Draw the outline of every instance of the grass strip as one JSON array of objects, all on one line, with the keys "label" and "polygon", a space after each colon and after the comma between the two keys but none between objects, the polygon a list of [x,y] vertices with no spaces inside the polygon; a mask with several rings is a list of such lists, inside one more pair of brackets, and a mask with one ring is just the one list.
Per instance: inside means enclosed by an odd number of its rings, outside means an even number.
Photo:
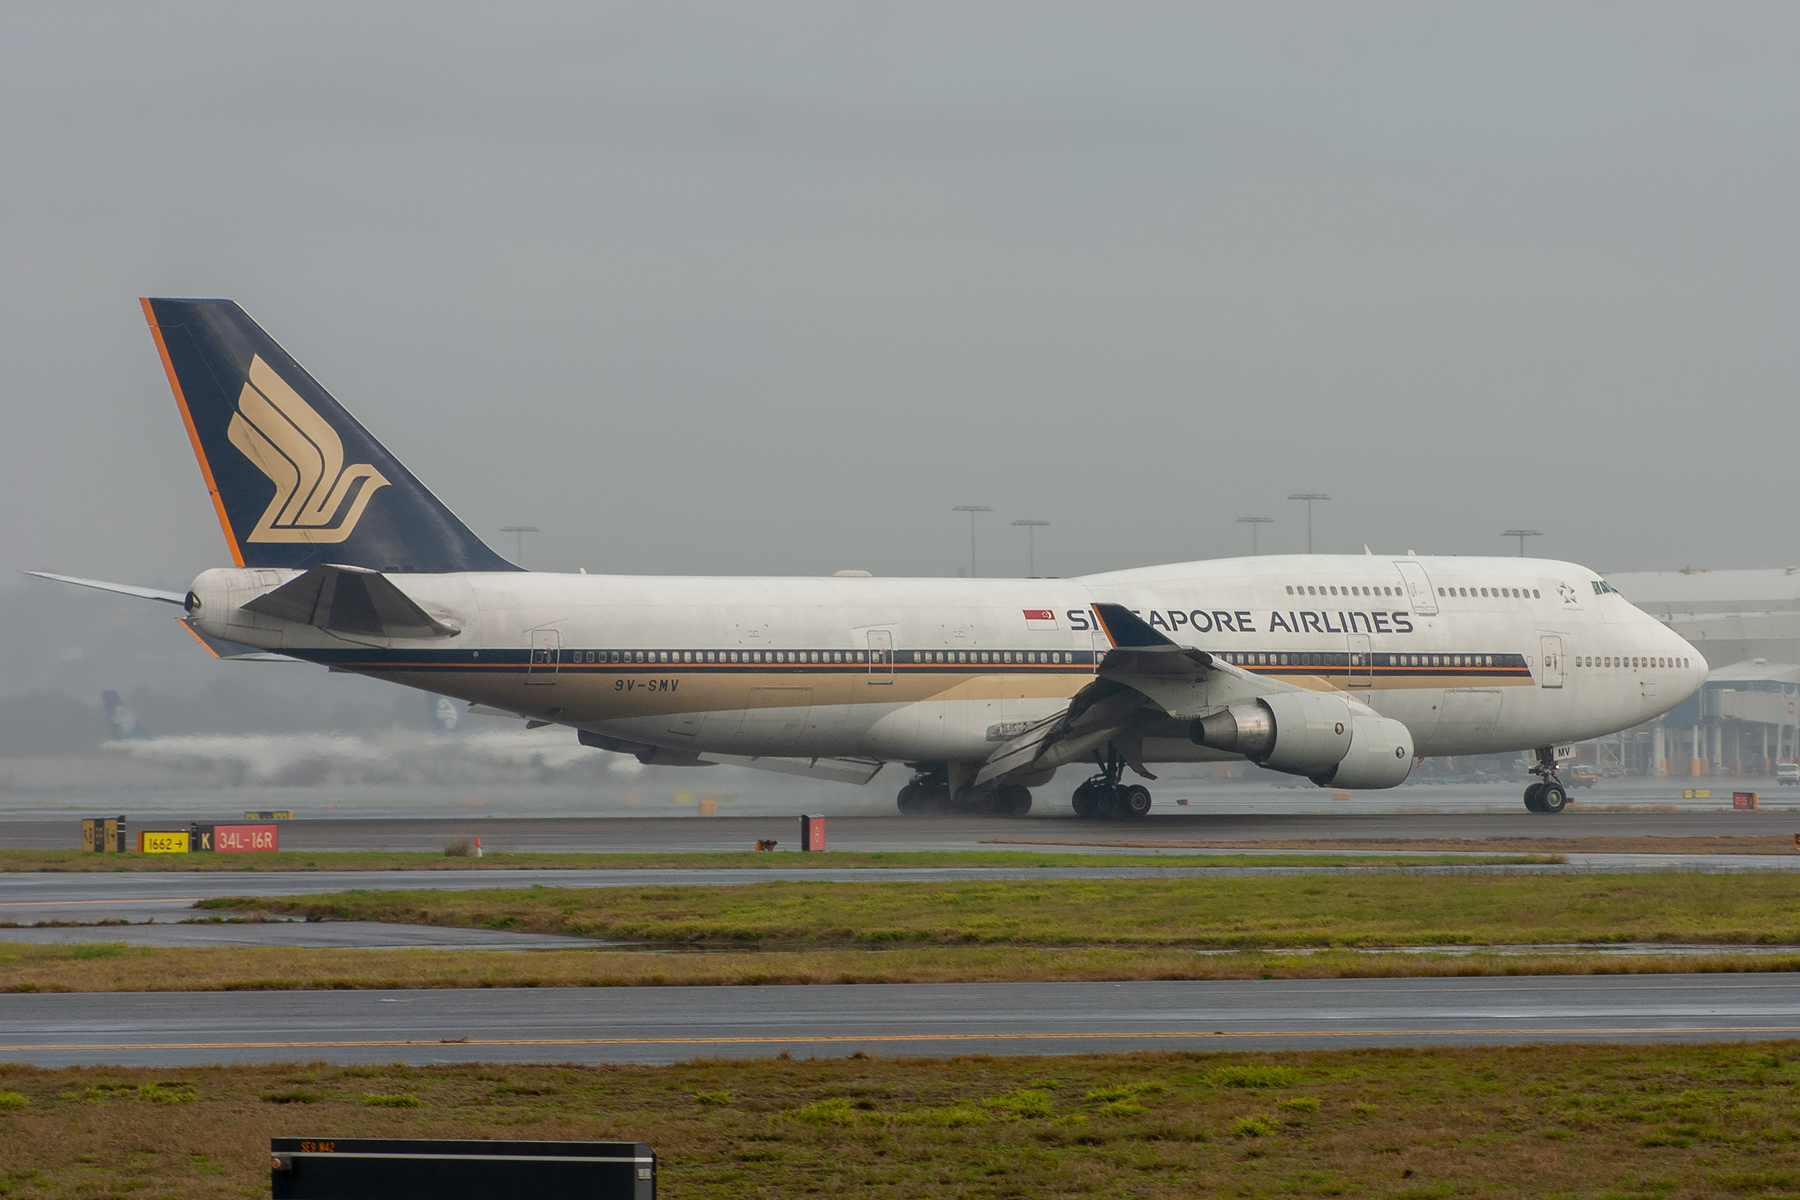
[{"label": "grass strip", "polygon": [[1388,868],[1423,865],[1520,865],[1561,863],[1562,856],[1531,853],[1476,855],[1452,853],[1396,858],[1390,855],[1333,853],[1148,855],[1144,854],[1083,854],[1022,850],[803,853],[746,851],[675,853],[488,853],[481,857],[425,852],[366,851],[287,851],[252,854],[98,854],[72,850],[0,850],[0,872],[153,872],[264,871],[268,872],[645,869],[729,869],[764,870],[947,867],[1053,868],[1088,867],[1350,866]]},{"label": "grass strip", "polygon": [[1263,1196],[1724,1197],[1792,1194],[1800,1184],[1800,1124],[1792,1097],[1800,1086],[1800,1043],[1691,1045],[1564,1045],[1505,1048],[991,1057],[702,1060],[661,1067],[485,1064],[428,1066],[297,1064],[139,1069],[0,1067],[0,1177],[8,1195],[237,1197],[267,1193],[269,1134],[326,1131],[338,1137],[493,1138],[645,1141],[658,1151],[659,1192],[679,1200],[806,1195],[889,1197]]},{"label": "grass strip", "polygon": [[0,942],[0,993],[338,990],[527,987],[741,986],[763,985],[1168,980],[1211,980],[1774,972],[1800,971],[1800,953],[1627,954],[1462,952],[1240,951],[1214,954],[1174,948],[906,947],[885,951],[842,949],[692,953],[561,950],[527,952],[448,949],[351,949],[262,947],[145,947],[106,942],[46,945]]},{"label": "grass strip", "polygon": [[1065,879],[1019,882],[759,882],[723,887],[633,887],[390,891],[360,890],[312,896],[227,898],[203,901],[198,907],[307,917],[517,930],[654,943],[773,946],[959,944],[1185,946],[1231,948],[1641,942],[1800,944],[1800,875],[1783,872],[1733,875],[1649,872],[1632,874],[1504,875],[1484,874],[1218,877],[1171,879]]}]

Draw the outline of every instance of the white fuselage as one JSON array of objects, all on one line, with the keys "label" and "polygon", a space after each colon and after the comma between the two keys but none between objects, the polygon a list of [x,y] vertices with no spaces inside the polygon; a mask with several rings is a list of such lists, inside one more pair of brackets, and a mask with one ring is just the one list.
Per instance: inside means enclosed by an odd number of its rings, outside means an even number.
[{"label": "white fuselage", "polygon": [[[392,576],[415,603],[458,634],[424,639],[354,637],[246,611],[240,606],[298,574],[279,570],[214,569],[195,580],[195,624],[210,635],[634,743],[725,754],[800,758],[842,756],[913,762],[980,762],[1017,729],[1060,711],[1093,676],[1109,644],[1090,607],[1098,601],[1122,604],[1172,640],[1308,689],[1345,692],[1409,727],[1419,756],[1519,750],[1588,738],[1636,725],[1671,708],[1702,685],[1707,665],[1691,645],[1614,593],[1587,568],[1554,560],[1307,555],[1202,561],[1067,579],[692,578],[508,573]],[[1145,739],[1145,761],[1197,761],[1235,758],[1174,736]]]}]

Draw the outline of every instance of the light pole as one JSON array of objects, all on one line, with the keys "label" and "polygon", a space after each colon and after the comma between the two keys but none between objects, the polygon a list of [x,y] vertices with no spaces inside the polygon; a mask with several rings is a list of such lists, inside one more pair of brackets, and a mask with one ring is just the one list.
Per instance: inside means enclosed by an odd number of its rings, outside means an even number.
[{"label": "light pole", "polygon": [[976,577],[976,532],[975,527],[976,517],[978,513],[994,511],[989,507],[976,505],[959,505],[953,507],[951,511],[962,512],[968,512],[970,519],[970,535],[971,557],[970,578]]},{"label": "light pole", "polygon": [[1503,532],[1501,536],[1516,537],[1519,541],[1519,557],[1524,557],[1524,538],[1532,536],[1543,536],[1541,531],[1529,529],[1512,529]]},{"label": "light pole", "polygon": [[515,564],[523,568],[522,553],[522,541],[524,533],[539,532],[539,527],[516,525],[510,525],[501,528],[501,532],[508,532],[516,534],[516,545]]},{"label": "light pole", "polygon": [[1036,578],[1035,563],[1035,534],[1036,528],[1049,526],[1050,522],[1046,520],[1022,519],[1011,522],[1015,527],[1020,526],[1027,527],[1030,541],[1028,578]]},{"label": "light pole", "polygon": [[1314,493],[1291,494],[1287,499],[1305,501],[1307,505],[1307,554],[1313,553],[1313,525],[1312,521],[1314,501],[1326,501],[1331,499],[1330,495]]},{"label": "light pole", "polygon": [[1237,523],[1249,524],[1252,528],[1253,540],[1253,556],[1259,555],[1259,525],[1265,523],[1274,523],[1274,518],[1255,516],[1246,516],[1237,519]]}]

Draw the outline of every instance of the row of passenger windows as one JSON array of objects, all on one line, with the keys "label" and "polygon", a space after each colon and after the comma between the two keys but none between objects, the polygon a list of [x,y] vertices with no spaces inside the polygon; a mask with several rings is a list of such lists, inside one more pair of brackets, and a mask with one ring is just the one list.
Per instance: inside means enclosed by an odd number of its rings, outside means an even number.
[{"label": "row of passenger windows", "polygon": [[1351,665],[1364,666],[1365,657],[1372,665],[1396,667],[1447,666],[1463,667],[1524,666],[1522,658],[1517,655],[1467,654],[1451,655],[1381,654],[1370,655],[1334,653],[1245,653],[1221,654],[1227,662],[1248,666],[1281,665],[1317,666],[1344,668]]},{"label": "row of passenger windows", "polygon": [[[611,651],[573,651],[567,661],[579,663],[822,663],[867,663],[870,652],[860,651],[677,651],[615,650]],[[876,652],[878,663],[885,658],[880,652]]]},{"label": "row of passenger windows", "polygon": [[1687,668],[1690,660],[1686,657],[1663,657],[1591,656],[1579,655],[1574,659],[1577,667],[1586,667],[1663,668]]},{"label": "row of passenger windows", "polygon": [[[1400,597],[1404,595],[1400,588],[1388,586],[1289,585],[1286,590],[1289,595],[1374,596]],[[1455,588],[1437,587],[1437,595],[1445,597],[1541,598],[1538,590],[1525,588]]]},{"label": "row of passenger windows", "polygon": [[[912,651],[909,660],[916,663],[978,663],[995,664],[1010,663],[1029,664],[1033,663],[1066,664],[1075,663],[1076,657],[1075,652],[1039,652],[977,651]],[[903,653],[901,661],[909,661]],[[1084,661],[1091,656],[1084,653]]]},{"label": "row of passenger windows", "polygon": [[[568,651],[567,663],[645,663],[866,664],[872,660],[877,664],[893,661],[920,663],[1021,664],[1074,664],[1077,660],[1076,652],[1048,651],[925,651],[903,652],[896,656],[886,651],[846,651],[842,650],[710,651],[641,650],[584,651]],[[550,662],[550,650],[539,650],[534,656],[540,661]],[[1091,655],[1081,651],[1084,662]]]},{"label": "row of passenger windows", "polygon": [[1523,588],[1503,588],[1439,587],[1437,591],[1439,596],[1460,597],[1528,598],[1541,598],[1538,590]]},{"label": "row of passenger windows", "polygon": [[1400,589],[1391,587],[1359,586],[1301,585],[1292,585],[1287,587],[1287,593],[1291,595],[1374,596],[1402,596]]}]

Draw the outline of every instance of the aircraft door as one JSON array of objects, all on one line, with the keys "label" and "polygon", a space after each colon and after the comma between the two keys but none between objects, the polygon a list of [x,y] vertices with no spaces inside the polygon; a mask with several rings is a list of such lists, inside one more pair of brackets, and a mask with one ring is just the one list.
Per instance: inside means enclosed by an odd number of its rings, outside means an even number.
[{"label": "aircraft door", "polygon": [[528,634],[528,658],[525,683],[529,685],[553,685],[556,681],[561,655],[561,635],[558,629],[536,629]]},{"label": "aircraft door", "polygon": [[1369,635],[1362,633],[1350,633],[1348,637],[1348,686],[1353,689],[1364,689],[1371,688],[1373,683],[1371,641]]},{"label": "aircraft door", "polygon": [[871,629],[867,634],[869,656],[867,682],[872,685],[879,684],[892,684],[894,677],[894,663],[893,634],[891,630]]},{"label": "aircraft door", "polygon": [[1540,636],[1541,654],[1537,672],[1541,688],[1562,688],[1564,680],[1564,664],[1562,650],[1562,641],[1560,636]]},{"label": "aircraft door", "polygon": [[1401,576],[1414,612],[1423,615],[1435,615],[1438,609],[1432,584],[1420,563],[1408,561],[1396,561],[1395,565]]}]

